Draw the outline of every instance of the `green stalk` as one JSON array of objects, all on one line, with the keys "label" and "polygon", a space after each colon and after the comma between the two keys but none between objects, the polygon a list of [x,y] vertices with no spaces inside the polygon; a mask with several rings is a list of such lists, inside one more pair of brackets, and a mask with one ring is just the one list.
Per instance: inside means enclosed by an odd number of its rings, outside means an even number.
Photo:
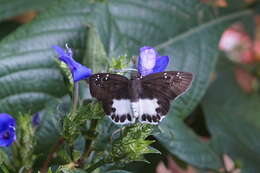
[{"label": "green stalk", "polygon": [[[82,167],[86,158],[88,157],[91,152],[91,147],[93,140],[93,138],[89,138],[87,135],[85,138],[85,146],[84,151],[80,158],[78,159],[77,163],[79,167]],[[96,133],[96,129],[98,121],[99,120],[94,119],[90,121],[92,122],[91,123],[90,128],[88,132],[88,134],[91,134],[88,136],[91,136]]]},{"label": "green stalk", "polygon": [[74,88],[73,101],[72,114],[74,115],[76,113],[79,101],[79,83],[77,82],[75,83],[74,84]]},{"label": "green stalk", "polygon": [[91,166],[87,169],[86,168],[86,172],[90,173],[99,167],[100,167],[108,162],[104,161],[106,160],[101,160],[97,162]]}]

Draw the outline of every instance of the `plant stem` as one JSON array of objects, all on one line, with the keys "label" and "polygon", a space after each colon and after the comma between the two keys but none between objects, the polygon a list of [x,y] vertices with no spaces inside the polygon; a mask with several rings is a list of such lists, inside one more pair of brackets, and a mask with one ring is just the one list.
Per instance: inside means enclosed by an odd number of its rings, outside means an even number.
[{"label": "plant stem", "polygon": [[80,83],[76,82],[74,84],[74,89],[73,100],[73,104],[72,113],[75,114],[76,113],[79,100],[79,84]]},{"label": "plant stem", "polygon": [[91,166],[87,169],[86,168],[86,172],[90,173],[96,169],[97,168],[107,163],[109,163],[104,160],[101,160],[97,162]]},{"label": "plant stem", "polygon": [[92,140],[90,140],[86,139],[84,151],[80,158],[78,159],[76,163],[77,163],[78,167],[82,167],[85,160],[89,155],[91,151],[91,148]]},{"label": "plant stem", "polygon": [[[83,153],[79,159],[77,161],[78,166],[81,167],[82,167],[85,160],[89,155],[91,151],[91,146],[93,139],[93,138],[91,139],[87,137],[86,136],[85,145],[84,151]],[[91,135],[96,133],[96,129],[98,121],[99,120],[94,119],[90,121],[92,122],[91,123],[90,128],[88,133],[91,134]]]},{"label": "plant stem", "polygon": [[64,142],[65,141],[63,137],[61,137],[56,143],[51,149],[51,150],[48,155],[47,158],[44,163],[42,167],[40,172],[42,173],[46,173],[48,169],[49,164],[52,160],[55,152],[56,153],[59,149],[60,147]]},{"label": "plant stem", "polygon": [[85,170],[86,172],[90,173],[99,167],[100,167],[105,164],[114,163],[124,158],[124,156],[122,156],[120,157],[115,158],[112,160],[107,158],[106,160],[106,158],[101,160],[100,160]]}]

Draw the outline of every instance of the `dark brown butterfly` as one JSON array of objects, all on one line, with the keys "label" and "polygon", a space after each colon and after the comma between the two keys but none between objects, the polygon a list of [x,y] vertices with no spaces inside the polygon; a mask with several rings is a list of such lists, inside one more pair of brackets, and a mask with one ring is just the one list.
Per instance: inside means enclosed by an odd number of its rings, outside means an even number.
[{"label": "dark brown butterfly", "polygon": [[144,76],[137,75],[129,79],[124,76],[115,74],[105,73],[100,73],[93,75],[89,78],[90,90],[91,96],[102,102],[103,108],[105,112],[111,119],[111,120],[117,124],[122,124],[135,123],[137,119],[142,123],[157,124],[163,119],[169,110],[170,106],[170,101],[175,99],[187,90],[192,83],[193,75],[192,73],[175,71],[168,71],[164,72],[156,73]]}]

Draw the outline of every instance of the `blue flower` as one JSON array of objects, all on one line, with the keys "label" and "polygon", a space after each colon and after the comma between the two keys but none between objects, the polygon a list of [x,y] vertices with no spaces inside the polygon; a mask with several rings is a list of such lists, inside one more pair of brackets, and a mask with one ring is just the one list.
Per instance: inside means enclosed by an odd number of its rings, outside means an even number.
[{"label": "blue flower", "polygon": [[70,70],[72,74],[74,82],[77,82],[83,79],[85,79],[92,75],[92,70],[75,61],[72,56],[72,51],[71,49],[67,47],[67,49],[65,52],[61,47],[57,46],[53,46],[53,47],[57,53],[58,55],[59,53],[59,59],[65,63],[66,63]]},{"label": "blue flower", "polygon": [[140,48],[140,54],[138,60],[138,72],[143,76],[145,76],[149,74],[161,72],[165,70],[167,66],[169,61],[169,57],[167,56],[159,56],[159,55],[154,48],[146,46]]},{"label": "blue flower", "polygon": [[35,113],[32,117],[32,123],[34,127],[36,127],[40,125],[40,115],[38,111],[37,113]]},{"label": "blue flower", "polygon": [[16,139],[16,132],[15,134],[16,126],[16,122],[14,118],[10,115],[6,113],[0,113],[0,147],[6,147],[11,145]]}]

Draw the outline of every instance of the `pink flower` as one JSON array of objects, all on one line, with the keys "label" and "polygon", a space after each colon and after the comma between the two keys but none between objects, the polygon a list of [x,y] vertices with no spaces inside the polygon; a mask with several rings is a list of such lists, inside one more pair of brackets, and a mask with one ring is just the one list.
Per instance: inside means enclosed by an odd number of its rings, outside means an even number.
[{"label": "pink flower", "polygon": [[168,157],[168,166],[167,168],[163,162],[161,162],[157,165],[156,172],[157,173],[198,173],[198,171],[196,169],[189,165],[188,166],[186,169],[181,168],[171,157]]},{"label": "pink flower", "polygon": [[249,36],[244,30],[243,26],[240,24],[235,24],[228,28],[223,34],[220,40],[219,45],[220,50],[224,51],[231,60],[237,62],[246,64],[251,63],[255,61],[253,45],[253,41],[251,40]]},{"label": "pink flower", "polygon": [[238,168],[236,168],[234,161],[226,154],[223,155],[223,160],[225,168],[225,170],[229,172],[230,173],[241,173],[241,170]]}]

